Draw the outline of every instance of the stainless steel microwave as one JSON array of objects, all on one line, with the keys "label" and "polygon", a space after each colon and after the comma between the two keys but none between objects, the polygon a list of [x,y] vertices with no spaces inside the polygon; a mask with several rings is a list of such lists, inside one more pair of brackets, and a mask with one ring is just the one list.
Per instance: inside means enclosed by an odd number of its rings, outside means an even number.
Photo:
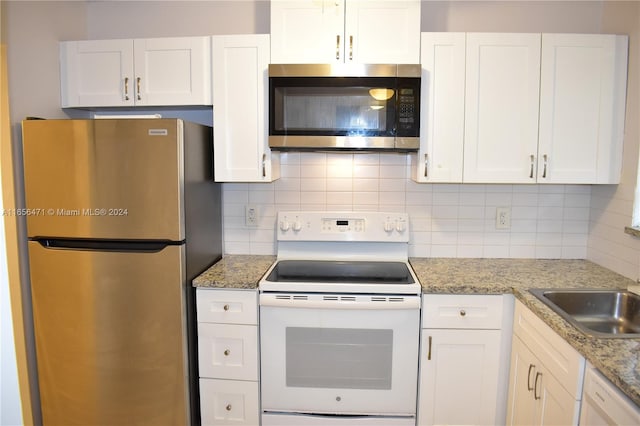
[{"label": "stainless steel microwave", "polygon": [[420,83],[421,65],[306,64],[269,64],[269,146],[276,150],[385,150],[406,151],[417,150],[419,146],[420,112]]}]

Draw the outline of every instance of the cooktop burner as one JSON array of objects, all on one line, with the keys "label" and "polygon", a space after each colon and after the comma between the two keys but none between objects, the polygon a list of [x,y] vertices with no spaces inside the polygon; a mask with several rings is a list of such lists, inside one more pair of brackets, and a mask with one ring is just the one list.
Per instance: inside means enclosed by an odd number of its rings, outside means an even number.
[{"label": "cooktop burner", "polygon": [[415,282],[407,265],[401,262],[369,261],[327,261],[305,260],[283,260],[278,262],[267,277],[265,281],[276,282],[298,282],[319,283],[323,282],[336,283],[358,283],[381,284],[410,284]]}]

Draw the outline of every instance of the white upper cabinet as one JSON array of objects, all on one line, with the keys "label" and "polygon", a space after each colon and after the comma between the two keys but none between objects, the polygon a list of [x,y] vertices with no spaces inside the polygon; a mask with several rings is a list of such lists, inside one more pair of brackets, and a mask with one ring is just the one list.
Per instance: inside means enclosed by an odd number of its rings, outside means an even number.
[{"label": "white upper cabinet", "polygon": [[466,78],[464,148],[464,181],[488,183],[534,183],[536,178],[535,162],[537,153],[539,93],[540,81],[540,34],[467,33]]},{"label": "white upper cabinet", "polygon": [[558,34],[542,34],[540,114],[537,182],[542,183],[589,183],[612,184],[619,183],[622,160],[622,152],[626,90],[628,40],[626,36],[608,35]]},{"label": "white upper cabinet", "polygon": [[279,178],[279,153],[271,153],[268,144],[268,112],[267,101],[269,50],[269,35],[231,35],[212,37],[213,76],[214,170],[216,181],[229,182],[269,182]]},{"label": "white upper cabinet", "polygon": [[420,47],[420,1],[411,0],[271,0],[271,63],[419,63]]},{"label": "white upper cabinet", "polygon": [[211,105],[211,58],[210,37],[178,37],[170,38],[110,40],[70,41],[60,43],[61,82],[61,107],[99,107]]},{"label": "white upper cabinet", "polygon": [[421,60],[422,68],[421,91],[421,117],[420,148],[417,153],[411,155],[413,179],[418,182],[462,182],[463,162],[465,66],[465,33],[423,33],[421,39]]}]

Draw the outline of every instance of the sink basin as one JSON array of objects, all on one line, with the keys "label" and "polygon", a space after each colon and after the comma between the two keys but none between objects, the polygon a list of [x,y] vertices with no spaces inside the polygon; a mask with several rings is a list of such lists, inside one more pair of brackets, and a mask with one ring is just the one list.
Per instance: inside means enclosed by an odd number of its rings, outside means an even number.
[{"label": "sink basin", "polygon": [[597,290],[575,289],[564,290],[552,289],[533,289],[531,293],[570,323],[585,334],[596,337],[605,338],[640,338],[640,296],[625,290]]}]

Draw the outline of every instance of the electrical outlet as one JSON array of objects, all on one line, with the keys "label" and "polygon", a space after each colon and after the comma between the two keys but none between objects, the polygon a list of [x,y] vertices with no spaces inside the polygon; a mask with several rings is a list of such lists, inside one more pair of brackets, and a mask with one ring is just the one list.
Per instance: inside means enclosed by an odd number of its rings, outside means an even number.
[{"label": "electrical outlet", "polygon": [[496,229],[510,229],[511,223],[511,212],[510,207],[496,207]]},{"label": "electrical outlet", "polygon": [[259,218],[258,206],[252,205],[246,205],[245,208],[245,225],[249,227],[254,227],[258,226],[258,216]]}]

